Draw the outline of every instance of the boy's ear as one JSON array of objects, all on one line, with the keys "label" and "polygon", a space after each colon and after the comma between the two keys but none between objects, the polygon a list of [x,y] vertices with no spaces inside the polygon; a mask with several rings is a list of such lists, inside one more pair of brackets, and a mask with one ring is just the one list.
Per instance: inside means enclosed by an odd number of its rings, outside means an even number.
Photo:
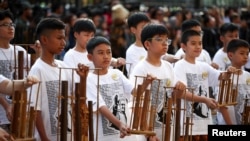
[{"label": "boy's ear", "polygon": [[77,38],[78,34],[77,32],[74,32],[74,37]]},{"label": "boy's ear", "polygon": [[150,41],[146,40],[144,43],[146,49],[148,50],[150,45]]},{"label": "boy's ear", "polygon": [[130,30],[134,35],[136,32],[136,28],[135,27],[131,27]]},{"label": "boy's ear", "polygon": [[230,60],[231,60],[231,59],[233,55],[233,53],[232,52],[228,52],[227,55]]},{"label": "boy's ear", "polygon": [[185,53],[186,47],[187,46],[183,43],[181,43],[180,46],[183,50]]},{"label": "boy's ear", "polygon": [[88,57],[89,61],[93,61],[93,55],[91,54],[87,54],[87,59]]}]

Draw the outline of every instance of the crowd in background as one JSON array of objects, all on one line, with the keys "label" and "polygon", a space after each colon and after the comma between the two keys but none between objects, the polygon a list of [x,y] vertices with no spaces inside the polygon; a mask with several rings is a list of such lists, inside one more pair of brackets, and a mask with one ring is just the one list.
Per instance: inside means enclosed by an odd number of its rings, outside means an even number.
[{"label": "crowd in background", "polygon": [[[78,9],[73,6],[66,5],[62,3],[51,3],[44,7],[38,4],[32,4],[27,1],[21,1],[14,3],[1,4],[2,9],[10,9],[15,16],[16,32],[14,40],[12,42],[16,44],[23,44],[34,43],[35,39],[34,32],[35,34],[35,28],[37,24],[42,18],[49,17],[56,17],[64,21],[67,26],[66,29],[67,44],[65,50],[59,58],[62,59],[65,52],[74,47],[75,43],[72,32],[72,27],[75,21],[79,18],[91,18],[94,22],[96,26],[96,35],[100,35],[104,36],[110,40],[112,44],[112,51],[113,57],[121,57],[125,58],[125,53],[130,44],[134,42],[134,38],[127,27],[126,18],[130,14],[137,11],[142,11],[148,14],[152,21],[164,24],[170,32],[170,37],[173,41],[168,50],[168,54],[175,54],[179,47],[181,33],[180,28],[182,23],[186,20],[194,18],[201,22],[203,30],[203,48],[208,51],[212,59],[217,50],[221,47],[219,36],[219,27],[224,23],[231,22],[237,24],[240,28],[239,38],[250,41],[249,32],[250,21],[249,18],[250,12],[246,9],[238,7],[227,7],[223,8],[213,7],[204,8],[203,10],[196,10],[183,7],[170,11],[170,8],[166,8],[167,6],[162,7],[162,5],[150,6],[142,6],[138,4],[132,5],[124,4],[117,0],[113,0],[108,3],[102,3],[94,5],[89,5]],[[112,8],[116,3],[121,3],[124,7],[112,10]]]}]

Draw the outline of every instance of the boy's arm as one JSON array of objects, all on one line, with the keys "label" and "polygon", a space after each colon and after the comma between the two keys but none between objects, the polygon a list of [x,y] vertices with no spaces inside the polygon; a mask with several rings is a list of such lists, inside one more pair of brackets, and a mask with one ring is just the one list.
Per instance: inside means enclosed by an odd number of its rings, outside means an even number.
[{"label": "boy's arm", "polygon": [[228,110],[229,109],[225,106],[221,106],[223,107],[219,107],[219,111],[220,111],[226,124],[228,125],[232,125],[232,123]]},{"label": "boy's arm", "polygon": [[11,122],[12,116],[12,105],[8,103],[6,99],[2,96],[0,96],[0,103],[4,108],[6,112],[6,115],[9,121],[10,120]]},{"label": "boy's arm", "polygon": [[39,134],[42,141],[49,141],[49,138],[47,136],[43,122],[41,114],[41,111],[37,111],[36,124],[37,129]]},{"label": "boy's arm", "polygon": [[127,125],[124,125],[121,121],[116,118],[106,106],[103,106],[99,108],[100,113],[111,122],[116,126],[119,128],[121,134],[120,137],[122,138],[127,135],[128,135],[128,133],[129,129],[125,126]]},{"label": "boy's arm", "polygon": [[184,98],[189,101],[199,102],[205,103],[209,108],[214,109],[218,107],[218,104],[215,99],[211,98],[203,97],[204,96],[199,96],[195,94],[190,93],[192,92],[186,91],[186,94],[185,94],[181,97]]}]

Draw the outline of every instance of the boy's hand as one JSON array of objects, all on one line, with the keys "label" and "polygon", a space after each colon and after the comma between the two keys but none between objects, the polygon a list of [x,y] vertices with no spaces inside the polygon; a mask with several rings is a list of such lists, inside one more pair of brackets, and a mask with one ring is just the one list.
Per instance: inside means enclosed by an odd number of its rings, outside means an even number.
[{"label": "boy's hand", "polygon": [[116,68],[120,67],[126,64],[126,60],[123,58],[120,57],[116,59],[112,59],[111,63],[111,67],[112,66]]},{"label": "boy's hand", "polygon": [[160,139],[156,136],[152,136],[148,137],[148,140],[146,141],[160,141]]},{"label": "boy's hand", "polygon": [[79,63],[78,66],[77,71],[76,69],[77,74],[81,77],[86,77],[87,76],[89,71],[89,67],[84,65],[84,64]]},{"label": "boy's hand", "polygon": [[218,106],[218,104],[215,99],[211,98],[205,98],[205,102],[204,102],[209,108],[213,110],[217,108]]},{"label": "boy's hand", "polygon": [[173,92],[173,97],[175,97],[179,98],[183,97],[186,90],[186,85],[180,81],[178,81],[174,87]]},{"label": "boy's hand", "polygon": [[121,122],[119,127],[120,131],[120,138],[124,138],[125,136],[129,135],[130,128],[129,130],[129,127],[128,129],[126,125]]},{"label": "boy's hand", "polygon": [[27,76],[27,77],[24,81],[25,87],[29,87],[33,85],[34,84],[38,83],[39,81],[39,79],[35,76]]},{"label": "boy's hand", "polygon": [[219,69],[219,65],[213,62],[210,64],[213,68],[214,68],[218,70]]},{"label": "boy's hand", "polygon": [[14,141],[14,140],[6,131],[1,128],[0,129],[0,141]]}]

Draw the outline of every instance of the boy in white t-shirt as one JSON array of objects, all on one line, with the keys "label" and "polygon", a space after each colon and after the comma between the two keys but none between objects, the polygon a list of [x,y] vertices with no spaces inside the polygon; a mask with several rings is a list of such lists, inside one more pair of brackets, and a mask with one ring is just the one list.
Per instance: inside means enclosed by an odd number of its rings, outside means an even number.
[{"label": "boy in white t-shirt", "polygon": [[[87,100],[93,102],[93,113],[94,126],[95,138],[99,138],[96,140],[107,141],[115,140],[118,141],[136,141],[136,138],[133,136],[125,136],[129,134],[129,128],[126,126],[129,125],[130,117],[129,110],[127,104],[133,90],[133,85],[124,75],[120,70],[116,69],[110,69],[109,67],[112,59],[111,46],[110,42],[104,37],[97,36],[89,40],[86,47],[88,52],[88,59],[93,62],[96,69],[88,74],[87,79]],[[151,81],[145,81],[144,89]],[[98,129],[97,134],[95,131],[98,124]],[[85,65],[79,65],[84,69]],[[97,97],[97,96],[99,93],[99,101]],[[99,107],[97,107],[97,103],[99,102]],[[97,115],[97,109],[99,113],[97,117]]]},{"label": "boy in white t-shirt", "polygon": [[[183,83],[177,81],[172,65],[168,61],[162,60],[162,56],[165,55],[168,49],[169,41],[168,36],[169,32],[165,26],[160,24],[148,24],[142,29],[141,36],[141,41],[144,47],[147,51],[147,54],[144,59],[139,62],[135,67],[129,77],[130,81],[134,84],[137,80],[137,85],[142,84],[142,78],[139,78],[136,80],[136,76],[142,76],[146,77],[149,73],[161,81],[153,81],[151,85],[152,87],[151,94],[153,98],[152,102],[158,100],[158,104],[156,106],[157,111],[156,115],[154,131],[156,132],[156,135],[160,141],[162,140],[162,133],[163,131],[162,126],[164,121],[161,119],[164,117],[163,110],[164,100],[166,96],[165,89],[164,91],[164,86],[171,87],[175,87],[173,94],[180,94],[182,95],[186,88]],[[138,141],[146,141],[145,136],[138,137]],[[159,83],[159,90],[158,99],[156,95],[158,90],[157,86]],[[168,92],[168,96],[172,96],[172,92]]]},{"label": "boy in white t-shirt", "polygon": [[[53,141],[60,140],[60,134],[58,125],[60,121],[59,119],[60,108],[58,108],[58,98],[60,90],[61,81],[68,81],[69,86],[68,90],[72,92],[72,89],[70,88],[72,80],[71,75],[68,69],[62,69],[65,68],[69,68],[64,62],[55,59],[55,55],[59,54],[63,51],[66,44],[65,37],[65,24],[61,21],[55,18],[45,18],[38,23],[36,30],[36,38],[40,41],[41,49],[41,56],[36,61],[31,68],[29,75],[37,76],[41,83],[33,86],[31,90],[31,104],[36,105],[37,109],[36,121],[36,128],[35,137],[37,141],[41,140],[46,141],[48,140]],[[68,118],[68,122],[67,139],[70,140],[72,128],[70,124],[72,119]],[[71,117],[70,109],[67,113],[70,118]]]},{"label": "boy in white t-shirt", "polygon": [[[197,141],[207,141],[207,137],[208,125],[213,123],[212,122],[211,112],[210,108],[213,109],[217,108],[218,105],[215,99],[209,98],[209,86],[213,85],[216,86],[218,85],[218,79],[230,77],[229,73],[222,73],[218,70],[215,69],[208,64],[204,62],[198,61],[196,59],[200,54],[202,50],[202,37],[200,33],[194,30],[188,30],[184,31],[181,37],[181,46],[185,53],[184,58],[179,61],[175,64],[174,69],[176,75],[178,79],[184,83],[188,87],[194,89],[193,99],[194,103],[189,102],[186,104],[187,112],[187,116],[193,117],[192,122],[193,120],[192,131],[192,140]],[[229,67],[227,72],[234,72],[236,69],[233,67]],[[187,92],[187,99],[192,100],[191,92]],[[180,141],[181,141],[185,138],[182,137]]]},{"label": "boy in white t-shirt", "polygon": [[[233,39],[228,43],[227,50],[227,54],[230,61],[231,61],[231,65],[241,71],[238,79],[235,75],[233,82],[234,85],[238,82],[238,86],[234,86],[236,88],[237,87],[238,96],[237,99],[237,105],[233,106],[228,106],[224,107],[224,109],[221,108],[220,112],[217,113],[218,124],[238,124],[236,125],[245,124],[242,120],[243,118],[242,116],[244,111],[245,101],[246,98],[250,99],[250,92],[249,88],[250,82],[250,73],[241,68],[247,63],[247,61],[250,47],[249,43],[244,40],[238,39]],[[249,102],[247,104],[249,107]]]}]

